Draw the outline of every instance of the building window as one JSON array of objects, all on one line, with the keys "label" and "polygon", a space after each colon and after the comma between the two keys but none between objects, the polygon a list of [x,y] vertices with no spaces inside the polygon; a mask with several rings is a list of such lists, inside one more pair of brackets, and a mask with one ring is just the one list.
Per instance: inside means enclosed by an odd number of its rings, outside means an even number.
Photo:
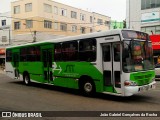
[{"label": "building window", "polygon": [[57,14],[58,16],[58,7],[54,6],[54,14]]},{"label": "building window", "polygon": [[33,21],[31,20],[26,20],[26,28],[33,28]]},{"label": "building window", "polygon": [[52,26],[52,21],[44,20],[44,28],[50,28],[51,30]]},{"label": "building window", "polygon": [[85,21],[85,14],[80,13],[80,20]]},{"label": "building window", "polygon": [[142,27],[141,30],[143,32],[145,32],[149,34],[150,36],[153,32],[153,34],[160,34],[160,26],[151,26],[149,27]]},{"label": "building window", "polygon": [[67,31],[67,24],[63,23],[61,23],[60,26],[60,30],[65,31]]},{"label": "building window", "polygon": [[75,18],[76,20],[77,16],[77,12],[71,11],[71,18]]},{"label": "building window", "polygon": [[84,34],[85,34],[85,27],[81,27],[80,30],[81,33]]},{"label": "building window", "polygon": [[160,7],[160,0],[157,0],[156,7]]},{"label": "building window", "polygon": [[103,20],[101,19],[97,19],[97,24],[102,25],[103,25]]},{"label": "building window", "polygon": [[90,27],[90,33],[94,32],[93,31],[92,27],[91,29]]},{"label": "building window", "polygon": [[7,36],[2,36],[2,42],[7,42]]},{"label": "building window", "polygon": [[109,26],[110,25],[110,21],[106,21],[104,22],[105,26]]},{"label": "building window", "polygon": [[61,11],[61,15],[63,16],[67,16],[67,10],[62,8]]},{"label": "building window", "polygon": [[25,12],[28,12],[32,11],[32,3],[29,3],[25,4]]},{"label": "building window", "polygon": [[155,29],[156,34],[160,34],[160,26],[156,26],[156,31]]},{"label": "building window", "polygon": [[14,6],[14,14],[16,14],[20,13],[20,5],[16,6]]},{"label": "building window", "polygon": [[147,9],[156,8],[160,7],[160,0],[141,0],[141,10]]},{"label": "building window", "polygon": [[54,24],[54,29],[57,30],[58,30],[58,23],[56,21]]},{"label": "building window", "polygon": [[20,29],[20,22],[14,22],[14,29],[16,30]]},{"label": "building window", "polygon": [[2,20],[1,24],[2,22],[2,26],[5,26],[6,24],[6,20]]},{"label": "building window", "polygon": [[78,26],[74,25],[72,27],[72,32],[77,32],[77,27]]},{"label": "building window", "polygon": [[44,12],[51,13],[52,13],[52,6],[48,4],[44,4]]},{"label": "building window", "polygon": [[94,17],[90,16],[90,23],[93,23],[93,18]]}]

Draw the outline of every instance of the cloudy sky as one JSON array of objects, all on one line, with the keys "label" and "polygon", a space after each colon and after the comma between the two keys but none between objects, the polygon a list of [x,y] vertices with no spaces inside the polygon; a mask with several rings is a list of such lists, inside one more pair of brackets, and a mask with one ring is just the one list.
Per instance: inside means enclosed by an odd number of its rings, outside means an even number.
[{"label": "cloudy sky", "polygon": [[[113,20],[123,21],[126,17],[126,0],[52,0],[54,1],[69,5],[80,9],[87,10],[87,11],[99,13],[107,16],[111,17],[112,21]],[[6,12],[10,11],[10,2],[15,1],[17,0],[0,0],[1,4],[0,2],[0,13]]]}]

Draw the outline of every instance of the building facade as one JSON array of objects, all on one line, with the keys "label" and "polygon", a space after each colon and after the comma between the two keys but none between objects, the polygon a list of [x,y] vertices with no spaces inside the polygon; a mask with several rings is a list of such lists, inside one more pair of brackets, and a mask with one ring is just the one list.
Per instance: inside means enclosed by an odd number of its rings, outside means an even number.
[{"label": "building facade", "polygon": [[146,32],[151,35],[152,34],[160,34],[160,0],[127,0],[127,13],[126,20],[127,28],[138,30],[145,32]]},{"label": "building facade", "polygon": [[0,68],[4,65],[5,57],[5,50],[6,46],[10,45],[12,41],[12,33],[11,28],[12,30],[11,25],[11,18],[10,20],[11,15],[10,12],[5,12],[7,13],[0,13]]},{"label": "building facade", "polygon": [[0,46],[5,46],[10,44],[11,42],[11,16],[10,12],[5,12],[7,13],[0,13]]},{"label": "building facade", "polygon": [[[19,35],[30,34],[31,40],[33,37],[33,41],[34,40],[36,36],[36,41],[39,41],[40,39],[45,40],[47,35],[48,38],[53,38],[53,36],[69,36],[83,34],[92,32],[105,30],[109,30],[110,26],[110,22],[111,18],[107,16],[99,14],[94,12],[90,12],[80,9],[63,4],[49,0],[20,0],[11,3],[12,20],[13,34],[14,36]],[[52,36],[52,37],[48,37],[48,36]],[[41,38],[44,37],[43,39]]]},{"label": "building facade", "polygon": [[127,16],[126,18],[127,28],[138,30],[148,33],[152,42],[153,49],[154,59],[155,64],[157,64],[158,59],[160,55],[160,0],[127,0]]}]

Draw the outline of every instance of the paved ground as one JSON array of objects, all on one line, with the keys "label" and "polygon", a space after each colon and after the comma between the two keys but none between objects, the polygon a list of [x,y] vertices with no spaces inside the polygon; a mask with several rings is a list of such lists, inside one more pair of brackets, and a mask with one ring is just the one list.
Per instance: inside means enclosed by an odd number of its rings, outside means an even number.
[{"label": "paved ground", "polygon": [[[155,90],[136,95],[129,97],[121,97],[101,94],[97,94],[94,98],[90,98],[82,96],[72,89],[66,89],[59,87],[52,86],[39,84],[32,84],[31,86],[27,86],[22,83],[22,82],[17,80],[11,79],[5,75],[3,71],[1,71],[0,76],[0,111],[8,110],[9,111],[52,111],[61,111],[62,115],[64,110],[65,111],[119,111],[160,111],[160,81],[157,81],[157,86]],[[53,117],[49,119],[47,118],[42,118],[45,120],[83,120],[107,120],[105,119],[113,120],[111,119],[117,120],[117,117],[112,117],[110,118],[106,117],[100,118],[102,117],[82,117],[76,118],[72,117],[68,118],[64,117]],[[125,119],[132,120],[136,120],[134,119],[140,120],[144,119],[143,117],[139,118],[138,117],[134,117],[132,118],[128,117]],[[159,120],[159,118],[155,117],[152,118],[155,120]],[[118,120],[124,120],[123,116],[122,118],[118,118]],[[147,117],[147,120],[151,120],[151,117]],[[5,118],[0,118],[0,120],[6,120]],[[17,120],[23,120],[19,118],[20,119],[14,118]],[[7,120],[11,120],[13,119],[8,118]]]},{"label": "paved ground", "polygon": [[2,74],[6,74],[4,73],[6,72],[0,69],[0,73]]}]

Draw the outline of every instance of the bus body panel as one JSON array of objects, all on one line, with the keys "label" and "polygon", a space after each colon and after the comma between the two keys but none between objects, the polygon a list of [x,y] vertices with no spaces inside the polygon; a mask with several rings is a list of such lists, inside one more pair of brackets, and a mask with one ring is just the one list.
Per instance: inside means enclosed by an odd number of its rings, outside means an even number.
[{"label": "bus body panel", "polygon": [[[130,96],[137,93],[145,91],[141,89],[149,90],[154,89],[155,85],[154,76],[155,75],[154,70],[141,71],[128,73],[123,72],[122,57],[122,47],[123,39],[122,35],[121,30],[113,30],[113,31],[94,33],[86,35],[71,37],[69,37],[52,40],[40,42],[27,44],[27,45],[12,46],[7,48],[6,49],[8,56],[6,56],[7,60],[6,61],[6,73],[9,77],[17,79],[23,80],[26,73],[29,75],[31,81],[41,83],[48,84],[65,87],[70,88],[79,89],[79,82],[84,76],[90,78],[93,82],[95,86],[96,92],[104,93],[109,94],[121,96]],[[70,41],[79,41],[76,43],[80,44],[81,40],[82,41],[93,39],[92,38],[96,40],[96,61],[79,61],[81,60],[73,61],[55,61],[55,45],[59,43],[61,44],[66,43]],[[26,48],[29,53],[34,46],[37,51],[33,55],[37,55],[37,60],[34,61],[34,56],[29,56],[30,61],[25,61],[24,57],[26,57],[22,49]],[[119,57],[120,57],[119,61],[115,61],[115,46],[120,46]],[[124,84],[126,80],[138,83],[137,86],[125,86]],[[110,49],[110,61],[105,61],[105,55],[109,55],[105,53],[108,47]],[[80,49],[79,47],[78,53]]]},{"label": "bus body panel", "polygon": [[[101,91],[102,91],[101,87],[98,86],[101,86],[97,84],[101,84],[100,81],[102,81],[103,77],[102,73],[100,73],[97,69],[92,63],[88,62],[55,62],[53,66],[55,66],[57,67],[54,67],[53,72],[53,76],[56,78],[53,80],[55,85],[61,86],[63,80],[64,83],[66,80],[67,82],[67,86],[64,86],[66,87],[68,86],[69,88],[73,88],[73,87],[77,89],[78,89],[78,81],[81,77],[82,76],[88,76],[92,78],[95,83],[97,87],[96,86],[96,90],[100,92]],[[60,77],[62,80],[62,82],[61,80],[60,82]],[[72,80],[69,80],[70,79]]]}]

